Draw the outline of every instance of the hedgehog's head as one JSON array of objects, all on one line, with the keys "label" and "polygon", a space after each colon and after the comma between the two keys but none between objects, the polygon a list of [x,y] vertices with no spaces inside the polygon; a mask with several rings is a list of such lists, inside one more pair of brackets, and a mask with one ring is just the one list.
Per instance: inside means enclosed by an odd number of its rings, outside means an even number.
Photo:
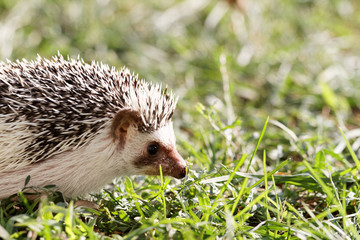
[{"label": "hedgehog's head", "polygon": [[186,163],[176,149],[176,142],[174,133],[172,123],[169,119],[156,127],[145,126],[140,113],[131,109],[127,108],[119,111],[115,116],[112,122],[111,131],[112,135],[117,146],[118,151],[125,157],[127,164],[132,165],[134,171],[128,174],[160,175],[160,165],[164,175],[171,176],[177,178],[183,178],[186,174]]}]

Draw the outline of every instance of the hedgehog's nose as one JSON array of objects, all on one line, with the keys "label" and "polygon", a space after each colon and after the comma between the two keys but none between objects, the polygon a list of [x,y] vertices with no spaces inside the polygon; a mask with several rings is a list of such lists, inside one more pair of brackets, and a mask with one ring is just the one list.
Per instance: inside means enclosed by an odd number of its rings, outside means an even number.
[{"label": "hedgehog's nose", "polygon": [[186,165],[184,168],[180,170],[178,178],[177,176],[176,178],[181,179],[185,177],[187,173],[187,170]]},{"label": "hedgehog's nose", "polygon": [[169,154],[169,157],[173,160],[173,165],[172,170],[170,175],[178,179],[184,178],[186,176],[187,170],[186,162],[179,153],[175,150]]}]

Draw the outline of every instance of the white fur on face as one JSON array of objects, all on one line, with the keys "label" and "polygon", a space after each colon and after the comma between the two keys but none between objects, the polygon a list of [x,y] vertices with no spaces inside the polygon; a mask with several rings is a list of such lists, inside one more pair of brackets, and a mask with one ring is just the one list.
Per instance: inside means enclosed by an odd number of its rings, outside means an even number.
[{"label": "white fur on face", "polygon": [[[150,143],[155,142],[159,143],[168,149],[176,149],[176,141],[174,132],[172,122],[170,122],[163,127],[153,132],[149,133],[140,133],[137,129],[133,127],[129,127],[126,139],[125,147],[122,151],[122,155],[127,156],[125,160],[128,166],[133,166],[134,161],[142,155],[146,154],[147,147]],[[132,172],[129,174],[134,175],[145,174],[145,172],[137,167],[134,167]]]}]

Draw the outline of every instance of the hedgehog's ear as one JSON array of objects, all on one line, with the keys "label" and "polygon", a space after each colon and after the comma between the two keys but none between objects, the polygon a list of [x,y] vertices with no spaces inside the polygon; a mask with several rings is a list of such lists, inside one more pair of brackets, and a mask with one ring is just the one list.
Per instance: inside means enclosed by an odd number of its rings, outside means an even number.
[{"label": "hedgehog's ear", "polygon": [[119,144],[120,148],[124,147],[126,141],[128,128],[131,126],[139,127],[141,123],[141,118],[140,114],[136,111],[128,108],[120,110],[116,113],[112,121],[111,129],[111,133],[114,140],[119,140]]}]

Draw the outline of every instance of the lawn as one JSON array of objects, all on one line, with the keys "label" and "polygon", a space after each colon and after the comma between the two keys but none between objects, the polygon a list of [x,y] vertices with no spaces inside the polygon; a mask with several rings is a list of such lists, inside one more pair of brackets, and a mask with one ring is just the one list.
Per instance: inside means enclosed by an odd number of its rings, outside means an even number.
[{"label": "lawn", "polygon": [[60,0],[0,0],[0,60],[35,59],[38,54],[48,58],[60,52],[73,57],[81,56],[86,62],[96,60],[120,68],[125,65],[146,80],[168,86],[179,98],[178,106],[173,118],[179,152],[190,163],[187,178],[180,180],[164,177],[127,176],[116,179],[100,192],[76,199],[63,199],[60,194],[49,190],[49,196],[30,202],[20,193],[17,199],[2,200],[0,207],[0,238],[9,239],[266,239],[360,239],[360,19],[360,2],[355,0],[265,0],[261,1],[231,0],[169,0],[130,1]]}]

